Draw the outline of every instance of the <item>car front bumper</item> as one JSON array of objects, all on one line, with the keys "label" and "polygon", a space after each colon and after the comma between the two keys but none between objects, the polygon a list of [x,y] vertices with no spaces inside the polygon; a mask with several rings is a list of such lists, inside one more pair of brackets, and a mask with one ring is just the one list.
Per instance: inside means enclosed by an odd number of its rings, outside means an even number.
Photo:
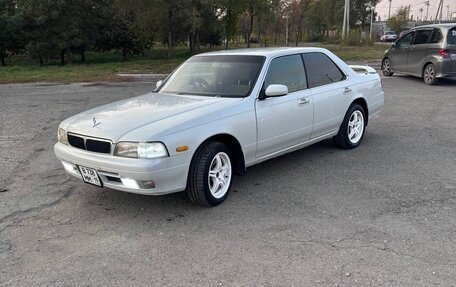
[{"label": "car front bumper", "polygon": [[123,191],[133,193],[148,195],[159,195],[177,192],[185,190],[186,186],[190,157],[188,154],[170,157],[154,159],[136,159],[119,157],[107,154],[100,154],[79,149],[57,142],[54,147],[54,151],[56,156],[62,163],[67,173],[82,180],[78,166],[92,168],[96,170],[104,187]]}]

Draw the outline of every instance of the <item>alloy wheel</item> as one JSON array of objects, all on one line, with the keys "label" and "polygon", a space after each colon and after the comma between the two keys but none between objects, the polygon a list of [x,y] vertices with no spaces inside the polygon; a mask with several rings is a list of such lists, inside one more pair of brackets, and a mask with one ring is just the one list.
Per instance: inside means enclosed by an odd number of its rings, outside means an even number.
[{"label": "alloy wheel", "polygon": [[350,117],[348,124],[348,137],[351,143],[355,144],[359,142],[363,135],[364,129],[364,118],[362,112],[358,110],[355,110]]},{"label": "alloy wheel", "polygon": [[218,152],[214,157],[210,165],[208,177],[209,189],[213,197],[217,198],[217,199],[221,198],[225,195],[228,190],[230,186],[232,174],[232,168],[230,159],[228,155],[224,152]]},{"label": "alloy wheel", "polygon": [[429,64],[426,68],[424,74],[424,80],[426,84],[432,83],[434,81],[435,75],[435,69],[433,65],[431,64]]}]

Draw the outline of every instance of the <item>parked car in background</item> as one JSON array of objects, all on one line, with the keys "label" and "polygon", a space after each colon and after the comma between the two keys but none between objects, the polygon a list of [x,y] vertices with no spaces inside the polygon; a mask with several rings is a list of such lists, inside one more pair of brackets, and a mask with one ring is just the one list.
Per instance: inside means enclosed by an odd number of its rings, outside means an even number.
[{"label": "parked car in background", "polygon": [[400,38],[385,52],[382,64],[382,71],[385,76],[391,76],[395,73],[401,73],[408,74],[423,78],[425,83],[429,85],[435,84],[440,78],[456,76],[456,23],[448,23],[444,24],[438,24],[416,27],[410,30]]},{"label": "parked car in background", "polygon": [[393,42],[397,40],[397,34],[393,31],[386,31],[385,34],[380,37],[380,41],[383,42]]},{"label": "parked car in background", "polygon": [[191,201],[199,205],[214,206],[224,201],[229,192],[234,174],[244,174],[247,167],[296,150],[328,138],[333,138],[341,148],[351,149],[357,147],[362,141],[368,121],[381,110],[384,102],[384,93],[379,76],[373,68],[362,66],[349,66],[328,50],[319,48],[264,48],[213,52],[194,56],[184,63],[163,82],[159,82],[154,92],[89,110],[64,120],[58,128],[58,142],[54,147],[56,155],[68,173],[90,184],[139,194],[156,195],[177,192],[186,190]]}]

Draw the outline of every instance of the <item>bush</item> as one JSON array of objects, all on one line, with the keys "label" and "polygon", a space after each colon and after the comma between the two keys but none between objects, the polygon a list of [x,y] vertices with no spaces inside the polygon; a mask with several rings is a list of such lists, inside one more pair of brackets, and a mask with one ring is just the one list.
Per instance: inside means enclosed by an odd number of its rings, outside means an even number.
[{"label": "bush", "polygon": [[362,31],[360,30],[351,30],[349,33],[348,37],[345,38],[340,40],[340,44],[346,46],[370,46],[374,44],[374,40],[369,38],[369,33],[365,33],[364,39],[362,36]]}]

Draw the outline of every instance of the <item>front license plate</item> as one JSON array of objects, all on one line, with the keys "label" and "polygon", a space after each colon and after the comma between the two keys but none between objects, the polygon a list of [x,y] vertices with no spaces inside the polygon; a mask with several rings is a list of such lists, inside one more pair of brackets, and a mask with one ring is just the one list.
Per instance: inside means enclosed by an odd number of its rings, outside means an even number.
[{"label": "front license plate", "polygon": [[92,184],[97,186],[102,187],[102,183],[100,179],[96,170],[94,169],[81,166],[79,166],[79,169],[81,173],[83,181],[87,183]]}]

